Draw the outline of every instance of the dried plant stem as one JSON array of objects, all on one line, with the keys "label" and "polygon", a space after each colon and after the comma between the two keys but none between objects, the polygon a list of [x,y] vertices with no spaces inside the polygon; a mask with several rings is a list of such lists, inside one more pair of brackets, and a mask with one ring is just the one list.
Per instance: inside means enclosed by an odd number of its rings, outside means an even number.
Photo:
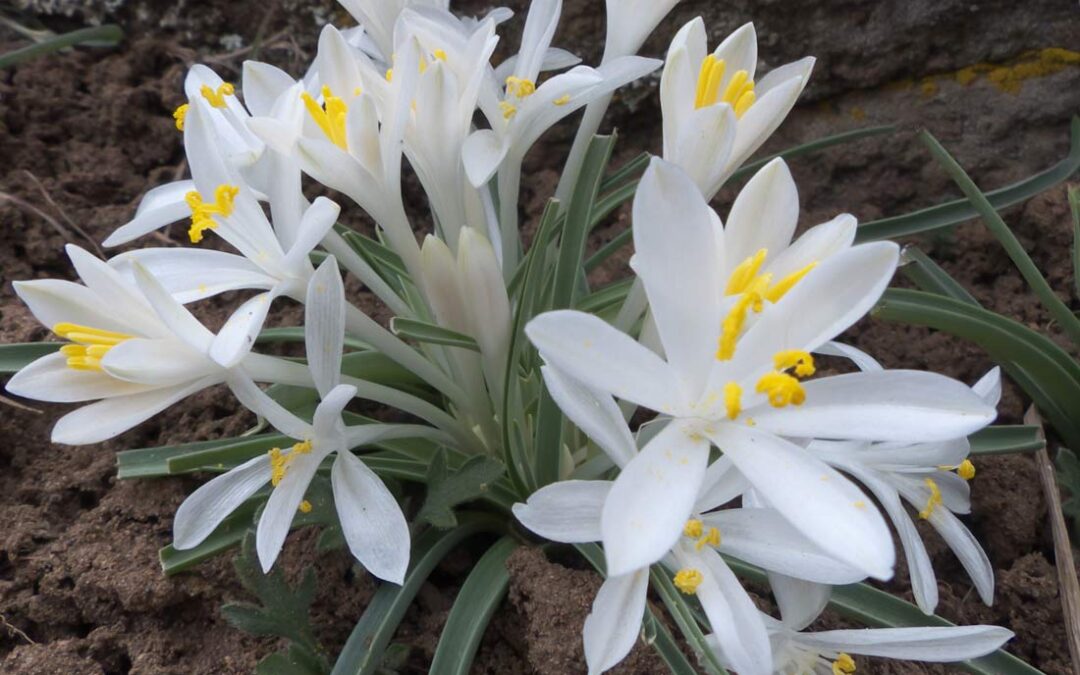
[{"label": "dried plant stem", "polygon": [[[1041,483],[1048,505],[1048,512],[1052,531],[1066,636],[1075,674],[1080,675],[1080,584],[1075,569],[1075,564],[1062,507],[1054,469],[1045,445],[1034,454]],[[1033,405],[1024,416],[1024,423],[1039,427],[1039,436],[1045,440],[1042,430],[1042,419]]]}]

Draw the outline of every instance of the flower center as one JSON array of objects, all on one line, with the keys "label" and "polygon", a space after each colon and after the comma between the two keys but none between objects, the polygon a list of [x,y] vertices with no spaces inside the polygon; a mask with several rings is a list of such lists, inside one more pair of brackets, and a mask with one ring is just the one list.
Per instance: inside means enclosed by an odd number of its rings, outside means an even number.
[{"label": "flower center", "polygon": [[234,201],[239,191],[239,187],[222,184],[215,189],[213,202],[204,202],[202,196],[196,191],[189,191],[185,196],[185,200],[192,212],[191,219],[192,223],[188,231],[189,238],[192,243],[199,243],[203,238],[203,233],[208,229],[217,229],[217,224],[211,216],[217,215],[228,217],[234,211]]},{"label": "flower center", "polygon": [[67,357],[66,364],[70,369],[90,371],[101,371],[101,360],[110,349],[133,336],[71,323],[58,323],[52,329],[54,333],[72,343],[61,347],[60,352]]},{"label": "flower center", "polygon": [[932,479],[926,477],[925,482],[930,491],[925,508],[919,512],[919,518],[925,520],[930,518],[936,507],[943,503],[941,492],[936,482]]},{"label": "flower center", "polygon": [[[286,475],[290,465],[298,455],[309,454],[312,450],[312,445],[311,441],[304,441],[294,444],[288,453],[283,452],[279,447],[272,448],[268,453],[271,465],[271,484],[276,488]],[[303,510],[303,504],[300,509]]]},{"label": "flower center", "polygon": [[856,672],[856,665],[853,659],[849,654],[841,652],[832,663],[831,667],[833,675],[849,675]]},{"label": "flower center", "polygon": [[344,100],[334,95],[329,87],[325,85],[321,89],[325,105],[320,105],[307,91],[301,94],[305,107],[312,118],[327,137],[336,145],[343,150],[348,150],[346,135],[346,120],[348,107]]},{"label": "flower center", "polygon": [[536,85],[532,80],[516,77],[511,75],[506,78],[505,84],[506,94],[521,99],[531,96],[536,90]]},{"label": "flower center", "polygon": [[235,95],[235,89],[233,85],[229,83],[223,83],[215,89],[205,84],[200,88],[200,92],[205,99],[209,102],[211,106],[219,109],[226,107],[227,103],[225,97]]},{"label": "flower center", "polygon": [[732,106],[737,117],[741,118],[756,100],[753,81],[746,70],[736,71],[731,77],[726,87],[720,92],[726,69],[725,61],[710,53],[702,62],[699,72],[695,96],[695,109],[722,103]]},{"label": "flower center", "polygon": [[674,577],[673,582],[677,589],[683,593],[689,595],[695,594],[703,579],[703,575],[699,570],[691,568],[685,568],[678,571]]},{"label": "flower center", "polygon": [[177,130],[183,131],[185,122],[186,116],[190,108],[189,104],[185,103],[177,107],[173,113],[173,117]]},{"label": "flower center", "polygon": [[700,551],[705,545],[709,545],[715,548],[719,546],[721,542],[721,535],[719,529],[715,527],[710,527],[706,530],[702,521],[698,519],[689,519],[684,527],[683,535],[695,541],[695,550]]}]

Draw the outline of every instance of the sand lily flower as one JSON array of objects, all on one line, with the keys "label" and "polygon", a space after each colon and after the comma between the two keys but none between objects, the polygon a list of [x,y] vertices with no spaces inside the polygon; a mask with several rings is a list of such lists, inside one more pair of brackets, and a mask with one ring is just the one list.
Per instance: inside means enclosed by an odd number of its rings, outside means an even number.
[{"label": "sand lily flower", "polygon": [[449,0],[339,0],[340,4],[354,17],[381,52],[384,62],[389,63],[395,47],[394,37],[397,21],[402,12],[411,7],[420,8],[431,8],[446,11],[449,7]]},{"label": "sand lily flower", "polygon": [[[547,362],[573,375],[587,386],[671,417],[683,437],[673,444],[652,443],[622,470],[604,505],[603,538],[610,573],[617,576],[659,560],[674,545],[693,508],[706,468],[711,440],[772,507],[819,547],[875,578],[890,578],[894,559],[891,537],[881,515],[854,484],[803,448],[784,437],[926,442],[962,436],[992,421],[995,411],[963,384],[936,374],[908,371],[850,374],[802,381],[815,372],[811,352],[850,326],[872,307],[891,278],[898,260],[898,246],[885,242],[854,246],[829,257],[814,268],[781,278],[758,276],[753,257],[740,264],[727,280],[719,277],[726,242],[699,190],[679,168],[656,159],[643,177],[634,204],[635,270],[643,282],[666,359],[594,316],[571,310],[543,313],[528,324],[525,332]],[[746,329],[747,316],[759,310],[761,315]],[[773,224],[761,219],[758,226],[766,230]],[[733,286],[740,294],[724,295]]]},{"label": "sand lily flower", "polygon": [[[935,663],[958,662],[986,655],[998,649],[1014,635],[1010,630],[995,626],[980,625],[968,626],[837,630],[813,632],[801,632],[771,617],[763,616],[769,631],[773,650],[774,672],[778,675],[854,675],[857,671],[857,665],[853,655],[857,655]],[[706,637],[715,644],[714,636]]]},{"label": "sand lily flower", "polygon": [[742,26],[721,43],[712,54],[707,52],[706,29],[699,16],[686,24],[674,38],[669,49],[661,81],[661,103],[663,119],[664,158],[683,167],[691,176],[707,199],[711,199],[727,179],[766,139],[779,125],[790,111],[808,81],[815,60],[809,57],[775,69],[756,82],[757,39],[752,23]]},{"label": "sand lily flower", "polygon": [[607,25],[604,60],[637,54],[642,45],[657,26],[680,0],[606,0]]},{"label": "sand lily flower", "polygon": [[[97,401],[62,416],[52,431],[53,442],[76,445],[99,442],[120,434],[197,391],[226,381],[230,372],[208,356],[216,339],[144,269],[134,266],[134,284],[107,265],[75,245],[67,245],[68,256],[85,285],[61,280],[15,281],[15,290],[38,320],[68,342],[59,352],[39,358],[21,370],[8,383],[7,390],[16,395],[51,402]],[[305,377],[290,362],[246,352],[235,367],[255,380],[303,384]]]},{"label": "sand lily flower", "polygon": [[[674,545],[664,558],[664,564],[673,571],[675,585],[684,593],[697,595],[736,671],[766,674],[770,672],[768,639],[755,606],[719,553],[733,556],[772,571],[799,576],[820,583],[844,584],[862,580],[864,573],[829,556],[802,535],[775,510],[766,508],[732,509],[704,513],[733,498],[744,484],[730,466],[718,463],[695,497],[694,514],[680,528]],[[610,574],[597,596],[583,630],[586,657],[590,673],[598,673],[613,667],[629,653],[639,633],[648,581],[648,565],[618,575]],[[602,539],[602,513],[613,482],[572,480],[553,483],[532,494],[526,503],[514,505],[515,516],[532,531],[554,541],[578,544]],[[542,367],[546,384],[563,411],[621,468],[629,464],[638,453],[635,442],[612,397],[590,389],[550,365]],[[684,443],[686,432],[676,421],[657,434],[642,452],[654,453],[653,444],[671,453]]]},{"label": "sand lily flower", "polygon": [[[874,495],[897,530],[906,558],[916,603],[927,614],[933,614],[938,601],[937,581],[929,556],[912,519],[902,504],[907,501],[921,520],[928,521],[942,537],[970,576],[981,599],[989,606],[993,602],[994,580],[991,563],[975,537],[955,514],[970,514],[970,492],[968,481],[975,477],[976,467],[969,458],[970,446],[966,436],[939,442],[918,444],[811,441],[808,450],[833,467],[853,477]],[[996,406],[1000,398],[1000,369],[994,368],[972,388],[990,406]],[[871,359],[866,364],[878,372],[882,368]]]},{"label": "sand lily flower", "polygon": [[382,440],[432,435],[434,430],[424,426],[371,424],[346,427],[340,414],[356,393],[356,387],[340,383],[344,320],[344,293],[336,262],[329,257],[312,277],[307,291],[305,333],[310,373],[321,399],[310,424],[281,407],[241,373],[229,380],[239,399],[251,410],[266,418],[276,429],[298,441],[288,449],[275,448],[215,478],[194,492],[179,508],[174,523],[174,545],[179,549],[193,548],[206,538],[232,511],[269,483],[273,488],[256,529],[256,550],[264,572],[271,568],[282,547],[296,512],[311,509],[303,496],[324,459],[336,453],[331,472],[334,500],[346,542],[354,556],[376,577],[401,584],[408,564],[410,541],[407,523],[394,497],[378,477],[349,449]]}]

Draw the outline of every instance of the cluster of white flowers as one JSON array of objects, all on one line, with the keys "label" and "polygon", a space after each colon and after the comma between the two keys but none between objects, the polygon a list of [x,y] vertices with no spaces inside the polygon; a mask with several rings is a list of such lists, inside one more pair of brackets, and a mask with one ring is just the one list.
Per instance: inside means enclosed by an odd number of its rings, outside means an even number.
[{"label": "cluster of white flowers", "polygon": [[[312,69],[299,80],[266,63],[246,62],[240,88],[198,65],[184,83],[188,102],[174,112],[193,178],[148,191],[134,217],[104,242],[122,245],[173,222],[189,218],[190,247],[137,249],[103,262],[74,245],[67,252],[83,284],[53,279],[17,282],[16,291],[38,319],[68,344],[22,369],[7,385],[14,394],[45,401],[92,402],[60,418],[52,434],[57,443],[95,443],[113,437],[205,387],[225,383],[244,405],[294,441],[219,475],[192,494],[175,515],[175,547],[195,548],[240,504],[272,485],[257,530],[257,553],[265,570],[274,564],[297,511],[308,511],[307,486],[328,457],[335,504],[348,547],[371,574],[401,584],[409,562],[410,528],[394,496],[354,450],[388,439],[418,437],[471,454],[503,455],[501,426],[516,300],[508,290],[523,254],[517,223],[522,158],[546,130],[584,106],[586,119],[565,171],[571,178],[614,90],[662,66],[635,53],[677,1],[607,0],[608,34],[602,62],[594,68],[551,44],[561,11],[560,0],[532,1],[518,54],[492,67],[497,27],[512,14],[500,8],[481,18],[457,18],[444,0],[341,0],[361,26],[323,29]],[[651,566],[662,565],[680,591],[701,600],[718,658],[741,675],[813,672],[851,674],[854,654],[939,661],[962,660],[993,651],[1012,634],[989,626],[800,633],[825,609],[832,585],[893,577],[896,549],[881,506],[900,536],[919,607],[930,614],[938,603],[934,572],[905,500],[947,540],[988,604],[994,588],[990,562],[956,515],[970,511],[967,436],[992,422],[1001,387],[996,369],[974,387],[931,373],[883,369],[867,355],[833,340],[868,312],[893,277],[900,250],[889,242],[853,245],[857,221],[845,213],[794,238],[798,217],[797,188],[783,160],[770,161],[747,182],[723,222],[708,201],[788,114],[809,79],[813,58],[784,65],[756,79],[757,43],[752,24],[741,27],[710,53],[700,17],[677,32],[662,67],[663,157],[651,160],[632,203],[635,289],[616,325],[581,310],[548,311],[532,318],[524,331],[541,356],[547,392],[594,446],[570,449],[571,464],[582,465],[595,445],[611,480],[578,480],[572,468],[513,507],[514,516],[533,532],[555,542],[603,544],[608,574],[583,629],[589,672],[599,673],[622,661],[639,636]],[[478,350],[406,343],[346,299],[339,266],[359,279],[392,313],[470,336]],[[341,374],[345,336],[385,355],[430,386],[443,403]],[[252,351],[273,304],[285,298],[304,304],[307,365]],[[377,224],[384,274],[337,223],[340,206],[323,196],[309,202],[302,189],[304,176],[352,200]],[[726,555],[765,569],[782,619],[761,613],[724,560]],[[427,193],[435,228],[419,244],[402,199],[403,156]],[[255,291],[214,335],[185,306],[228,291]],[[341,413],[356,396],[392,406],[425,423],[345,425]],[[283,407],[255,383],[314,387],[321,400],[310,423]],[[817,355],[843,357],[860,372],[817,377]],[[655,415],[634,434],[627,422],[639,406]],[[209,233],[222,238],[234,254],[199,247]]]}]

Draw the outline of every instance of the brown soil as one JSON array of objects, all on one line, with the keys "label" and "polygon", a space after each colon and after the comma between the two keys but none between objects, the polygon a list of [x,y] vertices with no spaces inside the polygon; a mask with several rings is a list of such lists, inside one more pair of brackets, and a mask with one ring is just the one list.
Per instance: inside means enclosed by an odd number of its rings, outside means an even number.
[{"label": "brown soil", "polygon": [[[1080,102],[1080,66],[1016,70],[1033,76],[1016,82],[976,67],[969,82],[964,69],[982,63],[1014,65],[1030,50],[1080,45],[1080,19],[1071,0],[890,2],[816,0],[795,15],[780,0],[738,0],[717,6],[686,0],[645,49],[657,54],[680,21],[704,12],[715,39],[751,17],[757,22],[767,68],[808,53],[820,56],[817,71],[803,103],[769,146],[776,149],[859,126],[895,122],[905,130],[793,161],[808,224],[848,209],[864,220],[905,211],[956,195],[947,178],[906,131],[928,125],[983,185],[996,188],[1056,162],[1067,150],[1068,119]],[[217,610],[223,601],[243,598],[226,555],[179,577],[165,578],[157,565],[157,549],[169,541],[172,512],[197,483],[191,479],[116,482],[113,453],[121,449],[207,439],[244,431],[253,422],[224,391],[208,391],[103,446],[72,448],[48,444],[49,430],[62,406],[4,407],[0,435],[0,665],[5,674],[246,673],[278,644],[229,628]],[[0,342],[31,341],[47,337],[13,296],[10,280],[71,275],[61,246],[99,240],[130,216],[141,192],[184,173],[180,141],[168,113],[180,102],[182,76],[188,64],[200,59],[234,80],[247,50],[221,38],[235,34],[248,46],[260,35],[260,56],[296,72],[312,54],[317,19],[342,15],[327,2],[227,3],[203,0],[180,3],[19,1],[54,30],[67,30],[84,20],[115,19],[130,36],[120,49],[56,54],[0,74]],[[941,580],[941,615],[965,623],[1000,623],[1018,633],[1009,649],[1048,673],[1069,672],[1045,508],[1029,457],[1015,456],[982,460],[973,488],[974,512],[969,521],[997,569],[998,593],[992,609],[979,604],[957,563],[932,532],[927,537]],[[486,635],[473,671],[480,673],[584,673],[579,630],[600,578],[572,555],[551,562],[538,550],[521,550],[510,559],[510,592]],[[1051,323],[983,226],[974,222],[920,243],[986,305],[1039,328]],[[293,534],[281,563],[292,576],[311,564],[320,572],[315,625],[330,652],[340,648],[375,587],[341,552],[315,553],[313,531]],[[866,320],[849,337],[890,366],[933,369],[972,382],[992,365],[979,349],[929,331]],[[1068,254],[1071,232],[1061,187],[1005,213],[1023,242],[1063,298],[1072,285]],[[457,588],[478,551],[463,548],[445,561],[409,611],[394,641],[413,647],[405,672],[425,672]],[[613,111],[622,136],[621,156],[659,147],[655,79],[620,96]],[[536,216],[553,183],[568,138],[558,132],[528,159],[525,215]],[[560,43],[594,59],[602,24],[597,1],[568,0]],[[617,673],[661,673],[654,654],[639,646]],[[1009,384],[1001,411],[1002,421],[1018,422],[1027,400]],[[945,668],[874,663],[875,671],[892,673],[949,672]],[[223,302],[202,310],[212,325],[224,316]],[[21,43],[13,33],[0,33],[0,52]],[[622,213],[599,237],[612,236],[626,221]],[[906,570],[890,588],[906,595]],[[476,13],[488,3],[454,3]],[[176,242],[167,230],[156,244]],[[827,615],[821,626],[842,625]]]}]

